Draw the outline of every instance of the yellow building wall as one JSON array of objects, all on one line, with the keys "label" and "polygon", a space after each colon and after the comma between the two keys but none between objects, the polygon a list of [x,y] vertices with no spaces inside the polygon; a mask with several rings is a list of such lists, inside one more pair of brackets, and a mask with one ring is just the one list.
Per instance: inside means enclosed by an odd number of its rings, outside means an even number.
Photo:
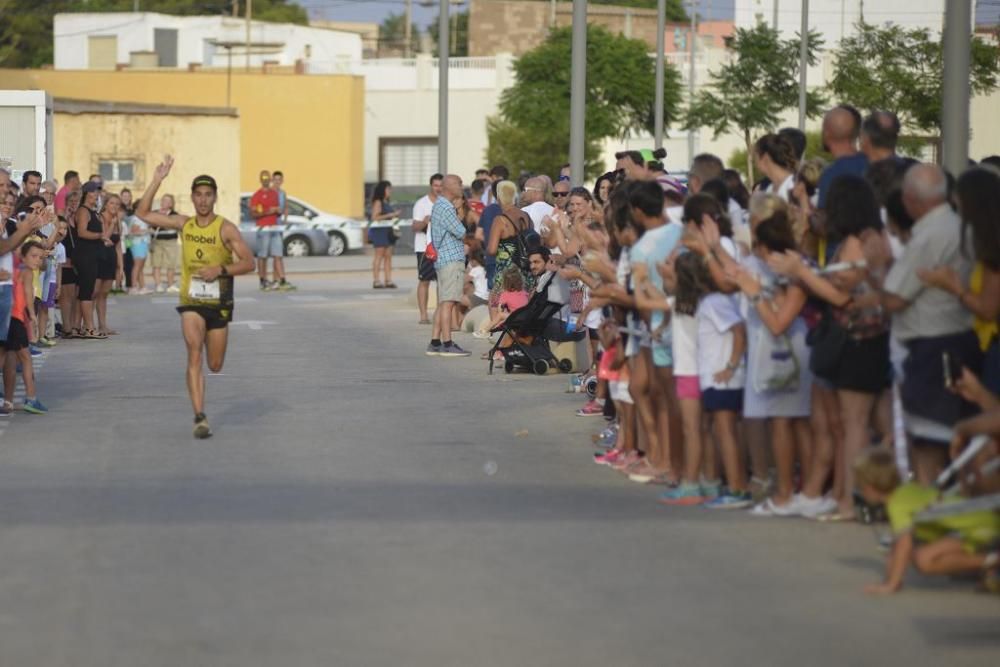
[{"label": "yellow building wall", "polygon": [[[82,179],[96,172],[99,160],[111,158],[130,158],[136,161],[135,181],[128,184],[136,200],[146,188],[156,166],[165,154],[173,152],[177,157],[174,169],[157,194],[172,194],[175,198],[177,211],[184,213],[195,213],[190,197],[190,184],[196,176],[207,173],[215,178],[219,187],[219,201],[215,211],[234,222],[239,222],[240,165],[240,120],[234,116],[212,116],[90,113],[74,114],[56,112],[54,119],[54,173],[58,179],[69,169],[80,171]],[[107,189],[117,192],[123,185],[111,183]],[[205,151],[204,146],[213,146],[214,150]]]},{"label": "yellow building wall", "polygon": [[[244,192],[257,189],[259,170],[282,170],[285,175],[285,190],[328,212],[351,216],[364,215],[363,166],[364,78],[350,75],[308,75],[232,72],[230,105],[238,110],[241,122],[240,187]],[[0,89],[39,89],[48,91],[53,97],[174,105],[226,107],[227,76],[226,72],[13,70],[0,68]],[[201,144],[189,155],[174,150],[179,163],[195,165],[209,152],[223,149],[210,141]]]}]

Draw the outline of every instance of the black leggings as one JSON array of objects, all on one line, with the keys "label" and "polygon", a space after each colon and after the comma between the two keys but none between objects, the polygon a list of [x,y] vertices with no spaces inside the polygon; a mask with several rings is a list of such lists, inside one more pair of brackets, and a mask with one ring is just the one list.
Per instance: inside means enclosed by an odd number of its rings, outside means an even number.
[{"label": "black leggings", "polygon": [[98,253],[78,250],[73,260],[77,276],[78,292],[78,299],[81,301],[92,301],[96,282],[98,278]]}]

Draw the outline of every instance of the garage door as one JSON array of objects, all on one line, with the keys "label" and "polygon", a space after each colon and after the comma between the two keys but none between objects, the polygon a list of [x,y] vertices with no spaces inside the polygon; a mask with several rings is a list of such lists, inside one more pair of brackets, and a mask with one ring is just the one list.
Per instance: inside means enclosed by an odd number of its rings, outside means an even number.
[{"label": "garage door", "polygon": [[436,138],[406,138],[394,139],[380,138],[380,163],[379,167],[380,180],[388,180],[395,186],[417,186],[426,185],[430,176],[438,171],[438,147]]}]

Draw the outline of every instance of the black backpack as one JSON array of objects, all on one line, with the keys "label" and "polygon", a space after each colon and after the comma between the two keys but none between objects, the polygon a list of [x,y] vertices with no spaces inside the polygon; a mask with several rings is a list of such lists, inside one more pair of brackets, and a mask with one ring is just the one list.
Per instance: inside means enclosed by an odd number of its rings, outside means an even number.
[{"label": "black backpack", "polygon": [[541,239],[538,233],[534,229],[530,221],[523,229],[519,229],[513,221],[510,222],[518,230],[514,238],[514,251],[511,262],[523,272],[529,272],[529,256],[532,250],[541,246]]}]

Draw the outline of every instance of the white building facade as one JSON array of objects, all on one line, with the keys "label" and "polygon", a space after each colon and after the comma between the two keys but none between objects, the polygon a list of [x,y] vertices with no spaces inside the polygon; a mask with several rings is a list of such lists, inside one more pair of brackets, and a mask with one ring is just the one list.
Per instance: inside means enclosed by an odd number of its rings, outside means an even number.
[{"label": "white building facade", "polygon": [[[54,65],[56,69],[113,69],[124,66],[151,68],[227,67],[231,55],[233,67],[247,65],[247,22],[242,19],[224,16],[176,16],[147,12],[133,13],[58,13],[54,19]],[[362,40],[358,34],[291,24],[250,21],[249,67],[259,68],[266,65],[291,67],[298,66],[306,73],[331,73],[341,62],[359,60],[362,56]]]}]

